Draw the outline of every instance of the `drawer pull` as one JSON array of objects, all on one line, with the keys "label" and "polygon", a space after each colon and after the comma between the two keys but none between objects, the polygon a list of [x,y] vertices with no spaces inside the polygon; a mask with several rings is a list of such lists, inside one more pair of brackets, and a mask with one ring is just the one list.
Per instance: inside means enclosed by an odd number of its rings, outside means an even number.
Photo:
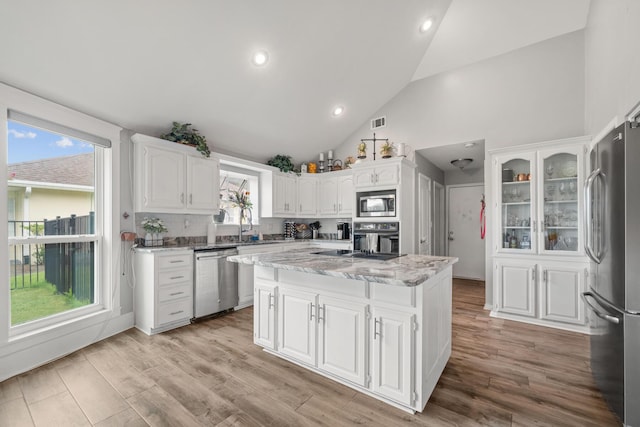
[{"label": "drawer pull", "polygon": [[184,276],[174,276],[169,279],[174,280],[184,278]]},{"label": "drawer pull", "polygon": [[179,310],[181,311],[171,312],[170,315],[173,316],[184,312],[184,310]]},{"label": "drawer pull", "polygon": [[182,294],[184,294],[184,292],[182,291],[180,292],[176,292],[170,293],[170,296],[174,296]]},{"label": "drawer pull", "polygon": [[185,261],[183,260],[172,260],[168,262],[172,263],[182,263]]}]

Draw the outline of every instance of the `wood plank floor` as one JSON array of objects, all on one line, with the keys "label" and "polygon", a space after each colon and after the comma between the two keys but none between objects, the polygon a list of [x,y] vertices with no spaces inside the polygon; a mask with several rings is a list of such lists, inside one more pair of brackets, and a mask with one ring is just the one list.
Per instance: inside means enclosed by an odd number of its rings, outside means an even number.
[{"label": "wood plank floor", "polygon": [[591,378],[589,369],[588,336],[491,318],[483,309],[484,291],[483,283],[455,280],[453,296],[453,352],[445,371],[423,413],[411,415],[263,352],[252,343],[252,310],[248,309],[151,337],[133,329],[93,345],[47,365],[0,383],[0,426],[238,426],[370,425],[375,426],[415,425],[420,426],[614,426],[619,424],[602,399]]}]

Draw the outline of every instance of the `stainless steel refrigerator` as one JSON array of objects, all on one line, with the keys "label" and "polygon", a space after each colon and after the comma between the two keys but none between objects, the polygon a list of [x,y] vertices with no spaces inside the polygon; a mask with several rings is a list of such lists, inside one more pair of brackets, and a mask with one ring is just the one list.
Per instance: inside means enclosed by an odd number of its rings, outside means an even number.
[{"label": "stainless steel refrigerator", "polygon": [[591,337],[591,367],[594,378],[610,407],[626,426],[640,426],[640,124],[636,119],[620,125],[595,145],[591,153],[591,172],[585,183],[585,249],[591,260],[590,290],[582,295],[589,309],[593,330]]}]

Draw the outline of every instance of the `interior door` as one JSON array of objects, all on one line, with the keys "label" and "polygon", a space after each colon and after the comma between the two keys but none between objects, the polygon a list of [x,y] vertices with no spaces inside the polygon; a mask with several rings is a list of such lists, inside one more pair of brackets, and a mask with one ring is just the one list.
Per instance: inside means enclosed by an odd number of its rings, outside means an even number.
[{"label": "interior door", "polygon": [[484,192],[484,184],[469,184],[471,185],[448,186],[448,256],[458,257],[459,261],[453,265],[453,277],[480,280],[485,280],[485,243],[480,234],[480,218],[481,202]]},{"label": "interior door", "polygon": [[419,218],[419,236],[418,253],[422,255],[430,255],[432,252],[431,229],[431,179],[425,175],[420,173],[419,175],[418,188],[419,206],[418,210]]}]

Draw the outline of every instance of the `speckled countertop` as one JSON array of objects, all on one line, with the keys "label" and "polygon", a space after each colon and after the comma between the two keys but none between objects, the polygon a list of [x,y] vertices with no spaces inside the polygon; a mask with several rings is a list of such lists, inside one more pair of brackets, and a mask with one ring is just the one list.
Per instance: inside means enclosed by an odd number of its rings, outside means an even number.
[{"label": "speckled countertop", "polygon": [[214,245],[208,245],[205,243],[187,243],[183,245],[172,245],[152,247],[137,246],[134,250],[140,252],[161,252],[166,251],[189,250],[223,249],[231,248],[262,245],[275,244],[292,243],[313,242],[321,244],[324,243],[328,243],[351,244],[349,240],[310,239],[297,239],[295,240],[273,239],[269,240],[245,241],[241,243],[234,242],[224,243],[218,243]]},{"label": "speckled countertop", "polygon": [[313,254],[319,250],[317,248],[283,252],[248,255],[236,255],[226,258],[234,262],[317,274],[401,286],[417,286],[457,262],[459,258],[451,257],[438,257],[422,255],[406,255],[386,261],[339,256],[330,256]]}]

